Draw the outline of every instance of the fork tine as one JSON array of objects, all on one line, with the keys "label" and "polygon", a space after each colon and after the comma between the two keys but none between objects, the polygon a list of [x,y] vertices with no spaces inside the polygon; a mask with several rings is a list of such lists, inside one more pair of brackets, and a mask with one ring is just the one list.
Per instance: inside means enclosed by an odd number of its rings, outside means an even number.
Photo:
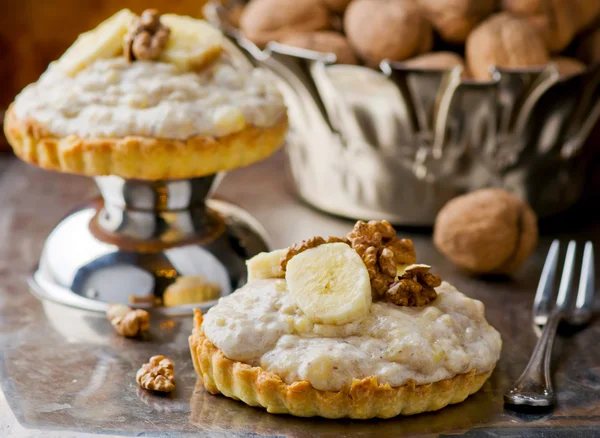
[{"label": "fork tine", "polygon": [[535,297],[533,308],[534,323],[538,325],[542,325],[546,323],[550,312],[550,302],[553,294],[552,292],[556,274],[558,258],[558,254],[560,246],[560,242],[556,238],[552,243],[545,261]]},{"label": "fork tine", "polygon": [[593,245],[591,241],[587,241],[585,245],[579,284],[575,309],[569,321],[572,324],[583,324],[590,318],[592,310],[595,287],[594,262],[594,256]]},{"label": "fork tine", "polygon": [[590,316],[594,290],[594,264],[593,247],[591,242],[586,242],[583,258],[575,310],[567,313],[566,308],[570,306],[573,275],[576,251],[576,241],[569,241],[555,307],[551,312],[547,311],[556,272],[559,244],[556,239],[551,246],[544,267],[534,302],[534,320],[536,324],[542,324],[543,328],[526,368],[510,390],[504,394],[505,403],[517,405],[540,406],[552,406],[555,402],[555,395],[552,385],[551,372],[551,363],[552,349],[558,326],[563,319],[576,319],[582,324],[587,322]]},{"label": "fork tine", "polygon": [[572,240],[568,244],[563,271],[561,279],[556,303],[559,311],[565,311],[569,303],[569,297],[573,276],[576,252],[576,242]]}]

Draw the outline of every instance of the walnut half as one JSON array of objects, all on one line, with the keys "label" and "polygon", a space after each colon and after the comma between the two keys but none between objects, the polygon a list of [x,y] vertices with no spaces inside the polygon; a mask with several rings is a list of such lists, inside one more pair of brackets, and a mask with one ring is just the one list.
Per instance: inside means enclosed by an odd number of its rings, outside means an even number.
[{"label": "walnut half", "polygon": [[134,337],[139,335],[148,330],[150,326],[150,317],[147,311],[139,309],[134,310],[123,304],[110,304],[107,310],[107,318],[120,335],[127,337]]},{"label": "walnut half", "polygon": [[358,221],[355,225],[353,230],[347,235],[352,247],[361,257],[366,266],[370,276],[373,299],[380,299],[384,297],[389,287],[396,279],[398,265],[409,265],[416,262],[416,255],[412,241],[408,239],[401,239],[396,237],[396,231],[388,221],[372,221],[368,222]]},{"label": "walnut half", "polygon": [[163,392],[172,392],[175,388],[174,365],[171,360],[161,355],[157,355],[150,358],[149,362],[143,365],[136,374],[136,380],[141,387],[148,390]]},{"label": "walnut half", "polygon": [[170,29],[161,23],[159,13],[153,9],[148,9],[142,12],[140,19],[136,20],[132,25],[129,32],[125,38],[124,45],[124,55],[128,61],[143,60],[154,60],[158,58],[166,45],[170,34]]},{"label": "walnut half", "polygon": [[441,281],[440,277],[429,272],[430,266],[422,264],[414,264],[407,266],[403,274],[399,277],[397,281],[393,282],[386,292],[385,296],[388,301],[400,306],[423,306],[434,300],[438,296],[434,288],[441,285]]}]

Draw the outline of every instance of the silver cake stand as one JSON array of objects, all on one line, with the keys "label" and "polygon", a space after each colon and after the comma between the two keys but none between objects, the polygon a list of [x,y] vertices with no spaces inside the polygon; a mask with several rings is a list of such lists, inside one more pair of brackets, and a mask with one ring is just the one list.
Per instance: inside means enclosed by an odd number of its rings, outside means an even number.
[{"label": "silver cake stand", "polygon": [[[95,177],[102,197],[71,213],[58,224],[46,241],[38,267],[30,281],[33,291],[39,298],[82,309],[103,312],[114,302],[130,304],[132,298],[161,298],[166,288],[180,277],[200,276],[219,287],[221,296],[229,294],[246,282],[245,260],[260,252],[268,250],[266,234],[261,225],[241,208],[221,200],[209,199],[221,175],[212,175],[199,178],[162,181],[130,180],[115,176]],[[193,308],[205,310],[217,303],[213,296],[209,301],[172,307],[154,306],[150,303],[137,305],[132,307],[152,307],[153,311],[168,315],[190,314]]]}]

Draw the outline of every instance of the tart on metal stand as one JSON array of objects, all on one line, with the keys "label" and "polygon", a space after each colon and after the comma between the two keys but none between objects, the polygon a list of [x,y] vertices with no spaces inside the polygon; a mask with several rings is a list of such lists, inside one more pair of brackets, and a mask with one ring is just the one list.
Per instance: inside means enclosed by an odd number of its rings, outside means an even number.
[{"label": "tart on metal stand", "polygon": [[194,366],[207,392],[226,396],[253,406],[265,408],[270,413],[309,417],[366,419],[385,418],[438,410],[450,404],[459,403],[479,390],[491,375],[500,356],[502,341],[499,333],[486,321],[484,303],[468,297],[430,271],[430,266],[418,262],[412,241],[396,237],[396,230],[386,221],[357,222],[347,237],[312,238],[290,247],[258,255],[248,261],[248,284],[220,301],[205,313],[195,309],[194,327],[189,342]]},{"label": "tart on metal stand", "polygon": [[4,123],[5,134],[18,157],[42,168],[95,177],[102,196],[64,218],[49,235],[31,285],[40,297],[87,310],[105,311],[109,302],[120,302],[139,307],[155,307],[164,314],[190,313],[192,307],[207,308],[246,282],[245,260],[268,249],[264,230],[248,213],[236,206],[210,197],[223,172],[267,158],[282,145],[288,127],[284,102],[268,73],[252,67],[245,58],[218,30],[201,20],[147,10],[140,16],[124,9],[80,37],[36,82],[20,92],[7,112]]}]

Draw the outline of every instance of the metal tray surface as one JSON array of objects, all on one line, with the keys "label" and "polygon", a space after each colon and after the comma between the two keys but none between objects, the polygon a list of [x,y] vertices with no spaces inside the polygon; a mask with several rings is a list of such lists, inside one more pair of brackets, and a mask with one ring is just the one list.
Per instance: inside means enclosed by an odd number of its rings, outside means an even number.
[{"label": "metal tray surface", "polygon": [[[600,321],[596,318],[590,327],[574,335],[560,337],[556,346],[555,381],[559,404],[553,412],[517,413],[504,408],[502,394],[519,375],[527,361],[536,339],[528,314],[546,251],[552,238],[600,241],[600,226],[589,209],[577,212],[559,227],[547,224],[537,252],[513,279],[469,277],[452,267],[432,248],[429,230],[405,229],[400,233],[414,240],[419,259],[431,264],[437,273],[469,295],[485,302],[487,319],[500,331],[504,342],[502,356],[495,371],[482,390],[464,402],[437,412],[387,420],[362,421],[307,419],[273,415],[226,398],[207,394],[197,380],[186,342],[191,330],[191,318],[154,315],[150,334],[140,342],[119,337],[101,315],[47,302],[39,302],[28,290],[26,281],[35,268],[45,237],[66,212],[97,195],[91,179],[41,171],[12,158],[0,157],[0,384],[0,436],[78,437],[83,436],[243,436],[330,436],[480,436],[485,437],[526,436],[597,436],[600,425],[600,350],[596,347],[600,334]],[[227,175],[216,195],[247,209],[266,227],[275,248],[315,235],[337,235],[347,233],[353,222],[323,215],[295,199],[282,182],[284,157],[281,153],[264,162]],[[165,354],[175,362],[177,390],[164,398],[139,389],[135,381],[136,370],[154,354]]]}]

